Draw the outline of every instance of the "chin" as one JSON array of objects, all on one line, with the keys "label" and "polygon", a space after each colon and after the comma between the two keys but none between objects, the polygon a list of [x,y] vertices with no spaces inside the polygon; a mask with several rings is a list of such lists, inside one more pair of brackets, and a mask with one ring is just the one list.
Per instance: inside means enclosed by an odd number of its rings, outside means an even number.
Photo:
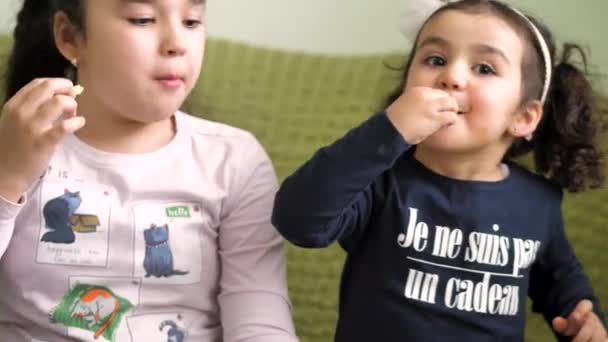
[{"label": "chin", "polygon": [[125,119],[130,120],[133,124],[142,125],[148,125],[164,121],[171,118],[171,117],[175,112],[160,113],[140,112],[139,114],[133,115],[125,116]]},{"label": "chin", "polygon": [[421,143],[428,146],[442,147],[448,148],[457,144],[460,139],[454,134],[445,130],[441,130],[430,136]]},{"label": "chin", "polygon": [[145,119],[144,117],[145,123],[153,124],[151,123],[161,122],[169,119],[174,115],[176,111],[171,111],[169,112],[160,113],[157,115],[146,116]]},{"label": "chin", "polygon": [[447,152],[448,151],[457,152],[464,148],[463,142],[456,138],[448,135],[441,136],[432,136],[428,138],[419,144],[422,148],[430,150],[443,151]]},{"label": "chin", "polygon": [[143,107],[142,110],[138,111],[134,119],[135,119],[143,123],[152,123],[156,122],[163,121],[170,118],[175,114],[179,107],[175,105],[166,105],[152,106],[148,105]]}]

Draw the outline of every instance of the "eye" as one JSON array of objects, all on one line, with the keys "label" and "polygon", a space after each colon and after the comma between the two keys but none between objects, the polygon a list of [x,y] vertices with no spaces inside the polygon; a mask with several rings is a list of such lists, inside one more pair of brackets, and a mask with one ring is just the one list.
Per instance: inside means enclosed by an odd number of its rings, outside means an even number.
[{"label": "eye", "polygon": [[197,19],[187,19],[183,21],[183,24],[188,28],[194,28],[198,27],[202,25],[202,21]]},{"label": "eye", "polygon": [[496,73],[492,67],[490,65],[486,64],[479,64],[474,67],[474,69],[475,71],[482,75],[495,75]]},{"label": "eye", "polygon": [[128,18],[128,20],[131,24],[139,26],[145,26],[147,25],[155,22],[155,19],[150,17],[139,17],[135,18]]},{"label": "eye", "polygon": [[428,65],[435,66],[442,66],[446,64],[446,62],[444,58],[439,56],[430,56],[426,58],[425,57],[424,63]]}]

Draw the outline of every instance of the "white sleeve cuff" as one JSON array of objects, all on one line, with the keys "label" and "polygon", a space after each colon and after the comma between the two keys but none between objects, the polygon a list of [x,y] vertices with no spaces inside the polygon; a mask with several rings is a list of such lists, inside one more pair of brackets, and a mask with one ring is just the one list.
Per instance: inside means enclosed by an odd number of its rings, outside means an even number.
[{"label": "white sleeve cuff", "polygon": [[27,195],[23,194],[21,198],[16,203],[5,198],[0,195],[0,220],[11,220],[15,218],[27,202]]}]

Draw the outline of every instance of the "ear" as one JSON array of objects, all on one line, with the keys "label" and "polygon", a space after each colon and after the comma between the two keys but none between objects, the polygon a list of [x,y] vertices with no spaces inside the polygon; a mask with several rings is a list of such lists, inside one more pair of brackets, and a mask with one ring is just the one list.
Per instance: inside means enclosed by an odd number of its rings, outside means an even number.
[{"label": "ear", "polygon": [[82,35],[72,23],[66,14],[62,11],[58,11],[53,18],[53,31],[55,43],[60,53],[68,60],[72,62],[78,60],[79,56],[79,50],[82,44]]},{"label": "ear", "polygon": [[509,127],[509,134],[516,138],[526,138],[532,136],[542,117],[543,113],[543,107],[540,101],[534,100],[529,103],[516,112]]}]

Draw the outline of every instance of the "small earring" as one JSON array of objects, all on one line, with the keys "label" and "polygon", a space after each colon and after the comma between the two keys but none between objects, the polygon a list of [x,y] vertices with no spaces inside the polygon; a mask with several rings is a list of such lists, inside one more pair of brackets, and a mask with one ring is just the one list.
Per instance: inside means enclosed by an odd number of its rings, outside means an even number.
[{"label": "small earring", "polygon": [[73,81],[73,82],[77,82],[78,65],[78,61],[76,57],[72,59],[68,59],[69,63],[73,66],[69,67],[71,66],[66,67],[64,71],[65,77]]}]

